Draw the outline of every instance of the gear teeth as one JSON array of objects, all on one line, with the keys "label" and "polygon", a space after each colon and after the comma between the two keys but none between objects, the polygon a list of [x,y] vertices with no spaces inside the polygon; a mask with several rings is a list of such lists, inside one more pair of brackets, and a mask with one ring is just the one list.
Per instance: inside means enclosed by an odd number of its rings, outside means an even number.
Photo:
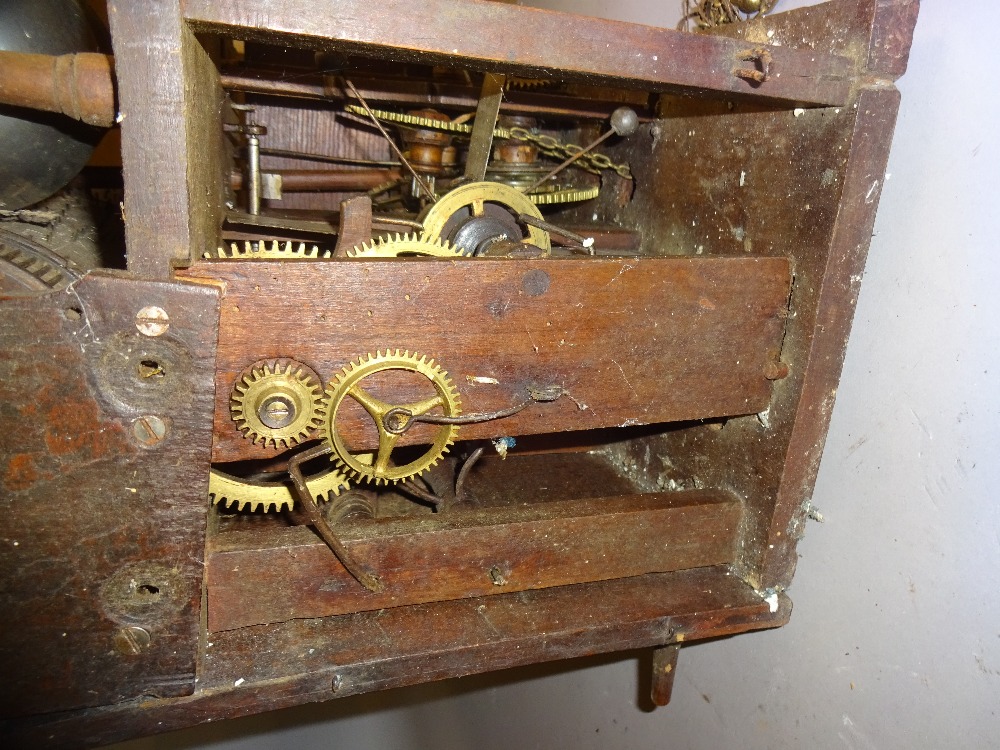
[{"label": "gear teeth", "polygon": [[[241,510],[259,511],[268,512],[289,509],[294,505],[295,498],[290,484],[282,482],[274,482],[262,483],[245,481],[220,471],[213,469],[210,474],[208,495],[211,504]],[[332,466],[325,472],[306,478],[306,484],[317,501],[326,502],[339,495],[351,485],[348,478]]]},{"label": "gear teeth", "polygon": [[332,257],[332,253],[329,249],[321,252],[318,245],[307,246],[304,242],[299,242],[297,246],[290,240],[283,241],[276,239],[264,239],[256,241],[243,241],[242,248],[238,242],[229,242],[228,249],[225,244],[219,246],[216,250],[214,255],[210,252],[204,252],[203,257],[207,259],[215,258],[229,260],[283,260],[304,258],[309,259],[326,259]]},{"label": "gear teeth", "polygon": [[397,232],[394,238],[391,234],[388,238],[364,242],[348,251],[347,256],[353,258],[391,258],[403,256],[419,256],[453,258],[467,257],[466,253],[452,246],[448,241],[435,237],[430,237],[424,233],[407,233],[401,234]]},{"label": "gear teeth", "polygon": [[[282,358],[257,362],[249,367],[238,377],[230,396],[230,414],[241,434],[253,444],[275,449],[291,447],[309,438],[321,416],[319,410],[322,382],[310,368],[294,360]],[[264,397],[269,396],[269,392],[288,396],[302,406],[301,411],[287,428],[271,428],[264,424],[257,415],[256,410]],[[248,400],[257,405],[247,408]]]},{"label": "gear teeth", "polygon": [[392,467],[384,474],[375,475],[374,466],[376,460],[374,456],[364,459],[349,452],[340,437],[335,425],[338,409],[357,383],[375,373],[387,370],[403,370],[421,374],[433,384],[435,391],[443,398],[445,414],[456,416],[461,413],[461,402],[453,382],[443,369],[425,355],[397,348],[393,349],[378,349],[375,354],[367,353],[350,362],[326,387],[320,410],[323,420],[318,434],[331,449],[331,461],[354,479],[378,486],[396,483],[421,474],[437,464],[453,443],[459,428],[454,425],[441,425],[436,437],[429,449],[417,459],[401,467]]}]

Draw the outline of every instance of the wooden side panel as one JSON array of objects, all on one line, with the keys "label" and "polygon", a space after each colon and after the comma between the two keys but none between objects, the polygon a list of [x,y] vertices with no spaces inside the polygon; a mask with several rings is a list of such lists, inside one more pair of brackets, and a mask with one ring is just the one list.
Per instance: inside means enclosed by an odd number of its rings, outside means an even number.
[{"label": "wooden side panel", "polygon": [[733,560],[740,514],[739,500],[725,493],[696,491],[687,493],[641,495],[474,510],[460,509],[426,518],[391,521],[360,521],[338,527],[338,532],[354,558],[378,574],[386,590],[376,595],[358,584],[310,529],[296,528],[273,534],[234,532],[216,537],[208,563],[208,625],[210,632],[299,618],[318,617],[413,604],[488,595],[722,564]]},{"label": "wooden side panel", "polygon": [[[68,290],[43,297],[0,301],[0,549],[0,665],[0,717],[107,704],[141,695],[174,696],[194,691],[202,591],[208,467],[218,294],[215,289],[87,276]],[[158,305],[170,313],[170,329],[160,337],[148,338],[136,331],[135,315],[145,305]],[[142,362],[156,360],[163,376],[144,380]],[[145,418],[155,433],[157,419],[163,428],[162,440],[154,441],[137,421]]]},{"label": "wooden side panel", "polygon": [[224,155],[221,112],[222,93],[215,64],[181,18],[179,0],[145,3],[111,0],[108,11],[113,35],[122,137],[122,158],[125,187],[125,221],[128,269],[142,276],[168,279],[174,264],[182,265],[216,247],[225,207]]},{"label": "wooden side panel", "polygon": [[[587,259],[559,260],[434,260],[200,263],[189,271],[191,277],[220,279],[225,283],[217,389],[215,461],[274,455],[240,435],[230,416],[229,397],[240,371],[261,358],[292,357],[310,365],[326,380],[361,355],[397,348],[432,357],[450,374],[461,396],[464,412],[494,411],[525,401],[528,386],[560,385],[572,396],[537,405],[505,420],[461,427],[459,436],[466,439],[643,424],[757,412],[767,408],[772,388],[764,373],[780,346],[790,279],[789,263],[784,259]],[[370,421],[363,412],[354,419],[348,413],[338,427],[353,448],[370,447]],[[380,396],[401,403],[427,396],[426,392],[394,389]]]},{"label": "wooden side panel", "polygon": [[[656,439],[637,441],[627,450],[651,476],[665,475],[682,486],[694,481],[730,487],[748,501],[739,568],[744,576],[760,589],[789,585],[796,562],[795,546],[803,531],[806,504],[811,494],[822,453],[883,180],[899,93],[882,79],[859,87],[848,107],[794,111],[686,102],[676,99],[664,102],[655,140],[642,134],[631,145],[640,154],[651,147],[655,156],[637,169],[638,192],[624,219],[652,218],[655,233],[672,238],[671,252],[703,251],[740,257],[782,255],[794,259],[795,276],[781,358],[790,368],[790,376],[777,382],[766,419],[742,418],[711,426],[673,430]],[[856,54],[863,66],[874,39],[893,40],[894,55],[903,54],[912,26],[912,6],[906,1],[895,3],[896,14],[881,0],[840,0],[765,18],[723,31],[752,39],[771,38],[787,43],[815,44],[818,48]],[[654,171],[670,169],[671,180],[651,180]],[[880,76],[901,69],[897,62],[874,72]],[[672,212],[655,211],[670,204]]]}]

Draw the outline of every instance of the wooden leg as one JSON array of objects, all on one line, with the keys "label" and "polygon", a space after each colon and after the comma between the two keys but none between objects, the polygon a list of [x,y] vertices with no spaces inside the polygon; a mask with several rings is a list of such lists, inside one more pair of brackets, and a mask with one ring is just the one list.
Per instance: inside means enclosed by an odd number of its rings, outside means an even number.
[{"label": "wooden leg", "polygon": [[653,657],[651,689],[651,700],[655,706],[664,706],[670,703],[671,698],[680,644],[674,643],[654,649]]}]

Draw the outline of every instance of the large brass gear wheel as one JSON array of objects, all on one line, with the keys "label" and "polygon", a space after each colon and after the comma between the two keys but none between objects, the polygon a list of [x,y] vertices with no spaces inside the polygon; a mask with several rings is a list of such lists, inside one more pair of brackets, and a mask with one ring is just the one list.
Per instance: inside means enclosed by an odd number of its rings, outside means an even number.
[{"label": "large brass gear wheel", "polygon": [[260,240],[258,241],[244,241],[242,246],[236,242],[231,242],[228,249],[224,246],[219,247],[213,252],[205,252],[203,256],[206,259],[243,260],[286,260],[331,258],[333,253],[329,250],[321,251],[317,245],[308,246],[303,242],[295,243],[289,241],[281,242],[277,240]]},{"label": "large brass gear wheel", "polygon": [[[422,416],[440,407],[445,417],[457,417],[461,411],[460,397],[447,373],[431,359],[417,354],[398,350],[364,355],[343,369],[328,385],[323,405],[322,435],[332,450],[332,460],[354,478],[377,484],[395,483],[419,475],[439,462],[454,441],[458,431],[456,425],[438,425],[430,446],[417,458],[401,466],[392,465],[391,454],[401,435],[386,431],[383,421],[387,413],[395,409],[405,409],[413,416]],[[362,381],[378,372],[398,370],[419,374],[428,380],[435,394],[418,402],[394,405],[384,402],[360,386]],[[338,412],[348,397],[357,402],[374,420],[378,434],[378,447],[376,453],[350,454],[337,427]]]},{"label": "large brass gear wheel", "polygon": [[239,430],[255,444],[259,443],[275,448],[287,448],[309,439],[321,422],[321,408],[322,397],[321,382],[317,374],[305,365],[290,359],[259,360],[242,372],[230,396],[231,415]]},{"label": "large brass gear wheel", "polygon": [[515,217],[523,214],[543,222],[542,214],[530,198],[518,190],[502,183],[486,181],[464,184],[450,191],[429,207],[422,218],[425,237],[434,239],[443,237],[468,251],[473,251],[462,238],[463,234],[476,235],[474,228],[477,222],[491,222],[499,228],[506,226],[517,232],[517,237],[506,235],[507,240],[533,245],[547,253],[552,249],[548,232],[531,225],[526,226],[528,235],[524,236]]},{"label": "large brass gear wheel", "polygon": [[450,245],[447,241],[440,238],[430,239],[422,234],[416,234],[396,235],[395,239],[389,238],[373,240],[370,245],[366,243],[348,250],[347,255],[353,258],[394,258],[412,256],[454,258],[464,257],[464,253]]},{"label": "large brass gear wheel", "polygon": [[[295,492],[289,480],[280,482],[243,479],[213,468],[210,473],[209,486],[209,494],[212,504],[241,510],[261,511],[265,512],[290,509],[294,506],[296,498]],[[350,486],[346,476],[335,467],[331,466],[327,471],[305,478],[308,489],[317,502],[326,502],[339,495]]]}]

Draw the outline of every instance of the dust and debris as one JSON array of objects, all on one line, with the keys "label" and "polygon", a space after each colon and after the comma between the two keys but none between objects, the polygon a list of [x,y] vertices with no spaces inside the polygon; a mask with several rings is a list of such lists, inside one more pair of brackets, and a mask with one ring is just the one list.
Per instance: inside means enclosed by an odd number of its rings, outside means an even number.
[{"label": "dust and debris", "polygon": [[508,451],[516,445],[516,440],[512,437],[499,437],[491,442],[502,460],[506,458]]},{"label": "dust and debris", "polygon": [[234,682],[234,687],[239,687],[246,682],[244,678],[240,678],[235,681]]},{"label": "dust and debris", "polygon": [[803,506],[803,509],[807,518],[821,523],[825,523],[825,515],[808,499]]},{"label": "dust and debris", "polygon": [[480,376],[466,375],[467,381],[471,384],[483,384],[498,385],[499,381],[497,378],[488,376]]},{"label": "dust and debris", "polygon": [[793,116],[797,118],[802,116],[806,113],[804,108],[796,108],[794,109],[793,110]]},{"label": "dust and debris", "polygon": [[759,590],[755,592],[764,602],[768,604],[769,612],[773,614],[779,609],[779,591],[773,587],[762,591]]}]

